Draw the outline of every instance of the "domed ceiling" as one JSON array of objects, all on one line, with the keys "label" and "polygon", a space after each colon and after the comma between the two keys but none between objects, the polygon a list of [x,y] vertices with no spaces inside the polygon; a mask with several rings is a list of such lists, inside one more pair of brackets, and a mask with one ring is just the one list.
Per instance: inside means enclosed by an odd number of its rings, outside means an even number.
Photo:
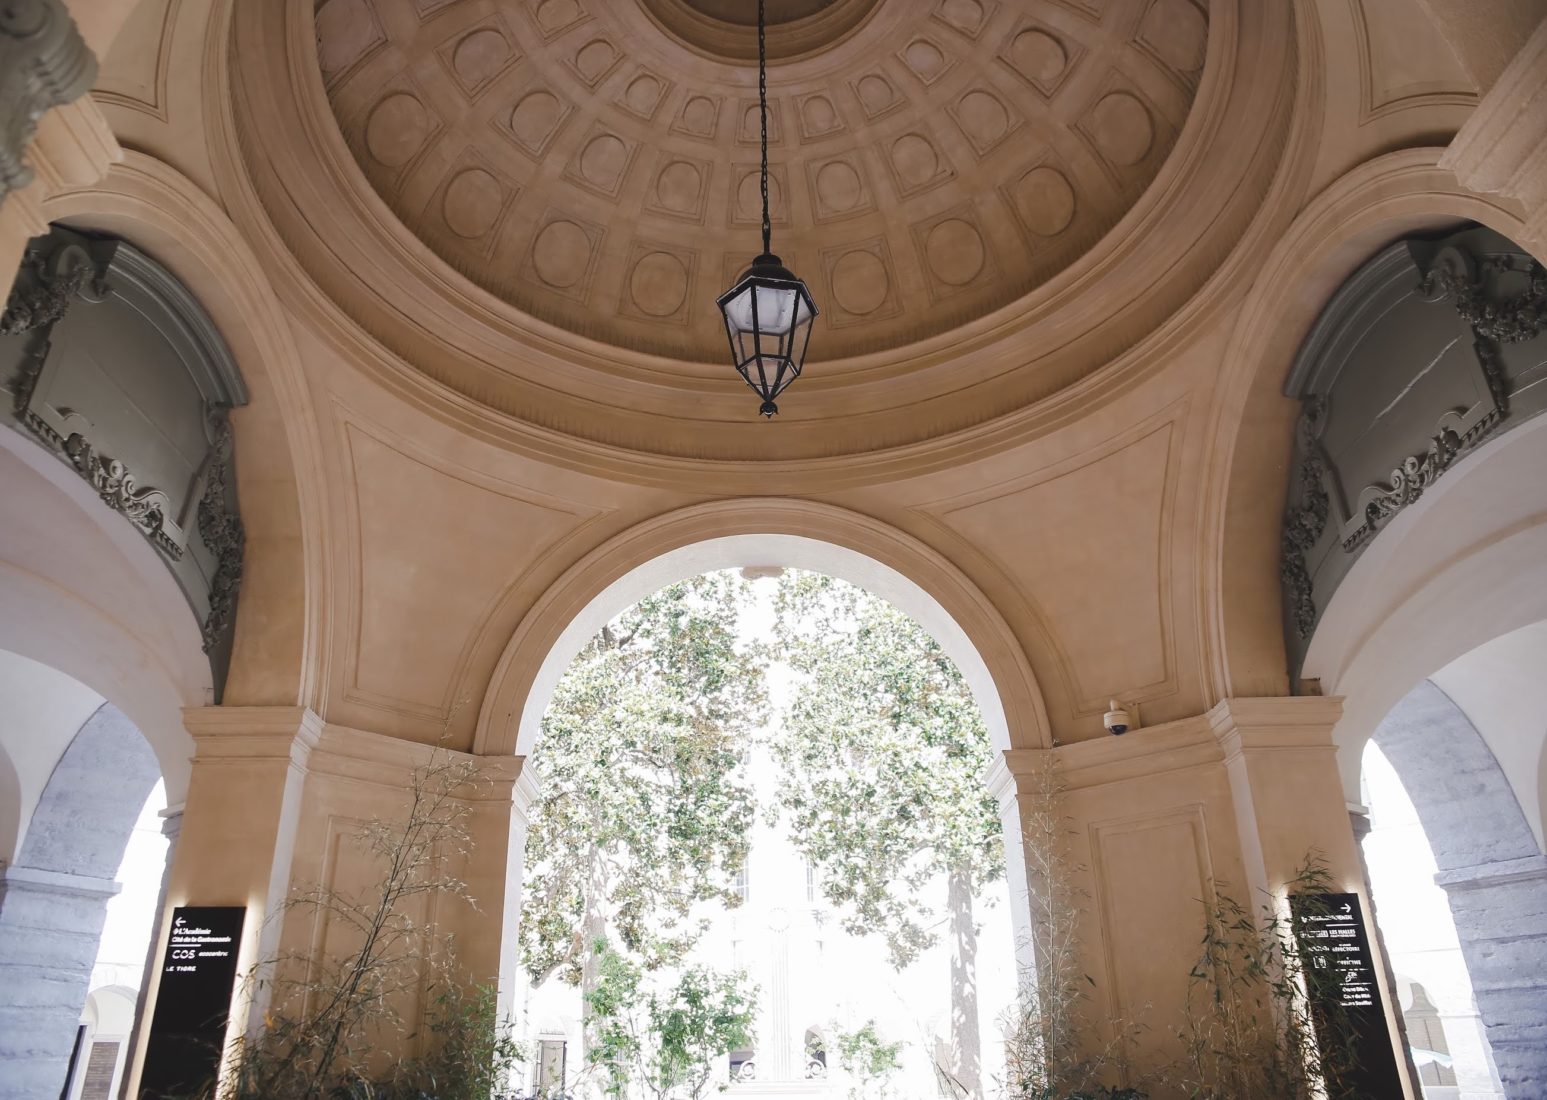
[{"label": "domed ceiling", "polygon": [[[317,11],[318,56],[333,111],[363,173],[400,220],[453,268],[517,308],[580,335],[640,351],[708,362],[725,358],[724,335],[713,301],[759,249],[758,128],[753,0],[323,0]],[[770,183],[776,252],[810,283],[822,312],[811,360],[873,352],[941,333],[1011,302],[1069,265],[1117,222],[1159,170],[1187,115],[1204,59],[1207,19],[1192,0],[769,0]]]}]

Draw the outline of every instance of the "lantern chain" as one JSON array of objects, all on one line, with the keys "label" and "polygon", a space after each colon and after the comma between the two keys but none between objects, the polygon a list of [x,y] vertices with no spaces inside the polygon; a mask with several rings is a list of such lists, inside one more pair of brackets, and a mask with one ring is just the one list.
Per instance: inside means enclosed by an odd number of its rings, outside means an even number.
[{"label": "lantern chain", "polygon": [[765,27],[765,0],[758,0],[759,97],[761,134],[761,172],[760,179],[762,207],[763,254],[771,253],[771,228],[768,180],[768,124]]}]

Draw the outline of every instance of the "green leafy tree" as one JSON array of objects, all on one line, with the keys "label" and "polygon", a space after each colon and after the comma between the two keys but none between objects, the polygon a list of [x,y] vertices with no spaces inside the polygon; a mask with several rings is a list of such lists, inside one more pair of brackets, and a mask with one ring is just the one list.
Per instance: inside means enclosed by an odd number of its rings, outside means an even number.
[{"label": "green leafy tree", "polygon": [[873,1018],[853,1030],[835,1028],[836,1049],[840,1065],[850,1079],[849,1100],[885,1100],[892,1095],[891,1079],[901,1068],[902,1042],[886,1042],[878,1032]]},{"label": "green leafy tree", "polygon": [[651,1051],[644,1078],[648,1090],[658,1100],[674,1096],[697,1100],[708,1093],[717,1061],[732,1050],[751,1045],[756,1012],[757,991],[744,972],[719,972],[700,966],[687,968],[668,992],[649,1000]]},{"label": "green leafy tree", "polygon": [[[982,886],[1003,874],[1003,850],[999,812],[979,778],[993,756],[987,729],[960,672],[931,635],[895,607],[857,587],[820,575],[790,570],[779,580],[776,635],[780,656],[799,674],[801,682],[773,744],[783,772],[777,800],[789,819],[794,844],[821,873],[822,892],[842,913],[846,931],[884,936],[893,965],[901,969],[937,940],[941,924],[948,927],[951,945],[952,1077],[966,1095],[981,1095],[976,968],[977,934],[972,901]],[[928,886],[943,876],[947,885],[944,913],[931,898]]]},{"label": "green leafy tree", "polygon": [[528,832],[526,889],[520,931],[525,964],[536,985],[556,976],[589,996],[597,989],[600,942],[612,944],[646,972],[677,963],[701,933],[704,922],[694,907],[712,900],[739,904],[734,881],[746,858],[755,805],[744,767],[745,748],[765,709],[761,667],[737,642],[738,609],[745,599],[746,582],[730,573],[715,573],[664,588],[623,613],[587,645],[558,684],[534,753],[541,784]]},{"label": "green leafy tree", "polygon": [[621,953],[597,944],[598,982],[586,998],[596,1036],[587,1059],[603,1075],[602,1090],[607,1097],[623,1098],[636,1082],[653,1100],[700,1100],[714,1083],[714,1066],[728,1051],[750,1044],[758,993],[743,971],[723,972],[692,965],[647,993],[647,976]]}]

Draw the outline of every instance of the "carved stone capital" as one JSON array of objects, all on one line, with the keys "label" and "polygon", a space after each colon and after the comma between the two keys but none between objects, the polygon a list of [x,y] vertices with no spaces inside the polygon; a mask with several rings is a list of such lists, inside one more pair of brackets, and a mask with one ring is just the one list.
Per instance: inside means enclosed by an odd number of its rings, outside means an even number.
[{"label": "carved stone capital", "polygon": [[9,0],[0,6],[0,199],[31,182],[32,172],[23,158],[42,115],[52,107],[66,104],[87,92],[96,78],[97,63],[60,0]]}]

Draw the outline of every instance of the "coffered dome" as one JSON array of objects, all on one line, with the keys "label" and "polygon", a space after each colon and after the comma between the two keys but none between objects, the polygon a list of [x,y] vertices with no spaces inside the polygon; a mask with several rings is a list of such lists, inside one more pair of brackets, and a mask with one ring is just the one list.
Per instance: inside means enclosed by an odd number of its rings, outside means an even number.
[{"label": "coffered dome", "polygon": [[[318,59],[334,114],[361,169],[401,222],[457,271],[529,315],[606,344],[682,359],[717,362],[726,352],[714,300],[759,249],[758,128],[754,30],[729,0],[324,0],[317,12]],[[1190,0],[774,0],[770,6],[770,67],[770,178],[775,250],[809,282],[823,312],[812,361],[872,352],[937,335],[1008,304],[1070,265],[1118,221],[1159,171],[1187,116],[1205,56],[1204,12]]]}]

